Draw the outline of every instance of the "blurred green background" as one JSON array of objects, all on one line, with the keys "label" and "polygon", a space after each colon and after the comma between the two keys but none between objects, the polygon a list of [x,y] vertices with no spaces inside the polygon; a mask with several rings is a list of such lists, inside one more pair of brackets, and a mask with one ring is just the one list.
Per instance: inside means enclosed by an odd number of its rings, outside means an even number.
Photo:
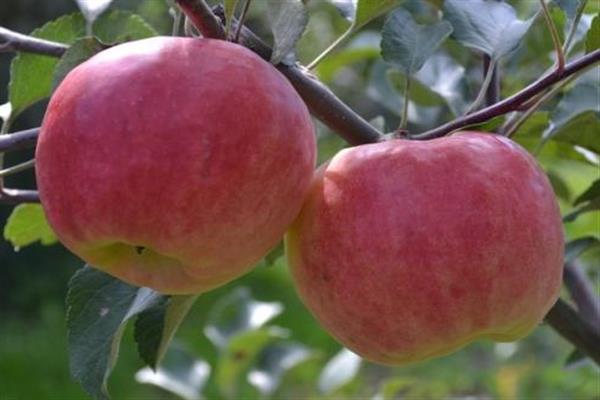
[{"label": "blurred green background", "polygon": [[[600,399],[600,377],[598,368],[586,362],[565,367],[565,361],[573,348],[544,324],[529,337],[517,343],[505,344],[478,342],[453,355],[402,368],[387,368],[356,360],[350,356],[337,365],[325,366],[342,349],[316,323],[297,298],[281,254],[277,252],[246,277],[201,296],[177,335],[175,343],[213,372],[207,382],[202,382],[202,392],[206,398],[329,398],[384,399],[399,398],[422,399],[434,398],[505,399]],[[0,399],[86,399],[85,394],[69,376],[66,340],[64,301],[68,279],[83,264],[59,245],[46,247],[37,244],[15,251],[8,242],[0,240]],[[388,69],[379,56],[379,33],[382,23],[380,18],[354,36],[347,46],[322,63],[317,71],[321,79],[355,110],[382,129],[392,130],[398,123],[402,100],[398,74]],[[417,132],[433,127],[462,110],[476,94],[482,73],[480,56],[450,40],[424,70],[422,80],[433,82],[435,76],[460,72],[450,95],[442,99],[425,86],[416,89],[410,116],[410,128]],[[553,179],[564,212],[568,212],[572,200],[600,176],[598,167],[562,144],[550,143],[541,150],[539,158]],[[503,80],[502,93],[506,95],[524,86],[551,65],[552,44],[543,24],[537,23],[521,47],[502,67]],[[0,25],[26,34],[54,18],[79,10],[73,0],[3,0],[0,4]],[[178,397],[166,390],[137,382],[134,377],[143,366],[128,328],[121,349],[121,356],[109,383],[114,399],[169,399]],[[348,22],[325,0],[309,1],[310,23],[298,49],[298,60],[308,63],[348,27]],[[115,0],[110,9],[127,9],[138,13],[161,34],[171,34],[172,22],[167,2],[160,0]],[[252,303],[279,311],[265,326],[285,328],[285,333],[273,330],[264,341],[247,335],[259,327],[248,322],[248,315],[252,316]],[[600,233],[600,216],[595,211],[566,226],[570,239]],[[317,122],[319,141],[319,161],[327,159],[344,146],[343,141]],[[205,331],[234,330],[241,346],[233,356],[220,349]],[[266,40],[270,40],[269,26],[264,16],[265,1],[254,0],[248,24]],[[46,103],[42,102],[23,113],[12,126],[12,131],[39,126]],[[427,1],[406,1],[402,4],[420,21],[436,18],[436,10]],[[0,53],[0,103],[6,101],[11,53]],[[34,188],[33,172],[6,179],[6,187]],[[581,263],[598,287],[598,269],[593,266],[600,256],[597,251],[588,253]],[[276,362],[286,346],[301,351],[295,361],[282,366]],[[512,2],[523,16],[529,15],[538,3],[534,1]],[[31,150],[8,154],[5,164],[10,165],[31,157]],[[9,206],[0,206],[0,227],[12,211]],[[536,146],[528,131],[520,141],[531,150]],[[269,371],[267,381],[276,387],[265,386],[257,371]],[[552,110],[558,99],[546,108]]]}]

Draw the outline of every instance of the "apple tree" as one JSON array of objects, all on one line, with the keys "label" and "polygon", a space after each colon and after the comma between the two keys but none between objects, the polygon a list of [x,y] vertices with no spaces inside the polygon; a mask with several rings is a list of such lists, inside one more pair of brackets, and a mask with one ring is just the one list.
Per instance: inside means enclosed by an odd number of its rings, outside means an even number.
[{"label": "apple tree", "polygon": [[[59,388],[30,393],[65,396],[75,393],[106,400],[115,375],[115,395],[150,396],[157,393],[182,398],[443,398],[453,396],[543,397],[552,394],[584,398],[600,396],[597,384],[600,361],[600,303],[598,282],[600,249],[600,7],[585,0],[519,1],[473,0],[157,0],[138,3],[77,0],[78,11],[55,18],[27,34],[0,25],[0,52],[11,58],[6,102],[0,106],[0,210],[7,213],[0,256],[0,277],[22,249],[41,254],[50,247],[80,267],[67,269],[72,278],[54,277],[67,290],[64,310],[67,365],[80,392]],[[547,361],[566,383],[572,373],[586,382],[580,385],[536,383]],[[25,114],[36,107],[43,109],[33,126],[23,126]],[[524,370],[533,370],[530,384],[520,388],[514,383]],[[119,359],[127,359],[135,374],[120,375]],[[538,364],[510,364],[518,357],[539,357]],[[147,390],[119,392],[134,380]],[[480,365],[493,365],[495,385]],[[45,257],[45,269],[61,268]],[[8,388],[8,396],[30,392]],[[463,369],[472,377],[462,382]]]}]

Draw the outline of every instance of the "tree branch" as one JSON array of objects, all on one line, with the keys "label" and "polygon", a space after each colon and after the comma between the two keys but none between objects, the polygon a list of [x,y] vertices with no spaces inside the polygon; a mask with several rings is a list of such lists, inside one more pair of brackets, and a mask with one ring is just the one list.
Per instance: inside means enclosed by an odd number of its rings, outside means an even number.
[{"label": "tree branch", "polygon": [[5,189],[0,190],[0,204],[11,205],[16,205],[24,203],[40,203],[39,194],[37,191],[29,190],[24,190],[4,188]]},{"label": "tree branch", "polygon": [[176,0],[182,10],[191,21],[205,37],[225,40],[226,36],[225,31],[219,19],[218,19],[204,0]]},{"label": "tree branch", "polygon": [[596,331],[600,336],[600,299],[595,295],[593,287],[587,278],[584,271],[574,262],[570,262],[565,264],[563,279],[564,283],[577,307],[577,308],[583,319],[587,321]]},{"label": "tree branch", "polygon": [[563,300],[559,299],[546,316],[545,321],[564,338],[572,344],[583,353],[590,357],[596,364],[600,365],[600,335],[585,321],[581,319],[576,311]]},{"label": "tree branch", "polygon": [[0,52],[13,51],[21,51],[57,57],[61,57],[68,47],[67,45],[60,43],[45,40],[18,33],[0,26],[0,39],[4,41],[4,43],[0,43]]},{"label": "tree branch", "polygon": [[411,136],[412,139],[423,140],[431,139],[444,136],[449,133],[467,126],[482,123],[497,116],[505,114],[509,112],[517,110],[521,104],[540,93],[552,85],[600,61],[600,48],[566,65],[563,71],[557,69],[542,77],[517,93],[495,104],[468,115],[458,118],[443,125],[421,134]]},{"label": "tree branch", "polygon": [[25,130],[3,135],[0,135],[0,153],[5,152],[35,147],[36,143],[39,133],[40,128],[34,128]]}]

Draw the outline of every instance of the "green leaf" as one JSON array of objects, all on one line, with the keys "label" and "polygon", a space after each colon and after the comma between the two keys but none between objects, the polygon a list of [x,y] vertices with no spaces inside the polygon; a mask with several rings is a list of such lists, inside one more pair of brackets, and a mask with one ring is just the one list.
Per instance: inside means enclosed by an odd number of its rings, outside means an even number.
[{"label": "green leaf", "polygon": [[352,22],[356,14],[356,5],[354,0],[326,0],[329,2],[336,8],[341,15],[349,21]]},{"label": "green leaf", "polygon": [[109,47],[109,46],[92,37],[86,37],[81,39],[77,39],[67,50],[63,55],[55,68],[52,87],[54,91],[69,72],[77,66],[101,51]]},{"label": "green leaf", "polygon": [[227,346],[230,339],[235,336],[243,332],[256,330],[272,319],[283,311],[283,307],[281,303],[277,302],[261,302],[253,299],[248,288],[242,287],[238,287],[232,292],[218,301],[210,311],[204,331],[205,334],[213,344],[219,348],[223,348]]},{"label": "green leaf", "polygon": [[503,2],[480,0],[445,0],[443,10],[444,18],[448,20],[454,28],[453,37],[466,46],[483,52],[496,60],[507,55],[516,49],[536,18],[531,18],[525,21],[518,19],[516,12],[509,4]]},{"label": "green leaf", "polygon": [[152,369],[156,369],[161,362],[174,335],[195,301],[197,300],[198,295],[182,295],[165,297],[154,306],[145,310],[138,315],[134,327],[134,336],[138,346],[138,352],[140,356]]},{"label": "green leaf", "polygon": [[272,343],[264,348],[261,352],[256,363],[249,372],[247,377],[250,384],[257,388],[260,393],[264,396],[270,396],[277,390],[285,373],[301,364],[314,358],[316,354],[306,347],[300,344],[291,342]]},{"label": "green leaf", "polygon": [[328,361],[321,373],[318,380],[318,387],[321,392],[325,394],[329,394],[349,383],[357,376],[363,359],[346,348],[344,348]]},{"label": "green leaf", "polygon": [[407,378],[397,377],[393,377],[386,380],[381,384],[380,390],[373,400],[391,400],[395,399],[399,392],[404,389],[408,387],[413,383],[411,379]]},{"label": "green leaf", "polygon": [[159,368],[155,371],[148,367],[139,370],[135,375],[136,382],[153,385],[172,393],[186,400],[202,400],[201,392],[210,377],[210,365],[205,361],[196,357],[189,351],[180,345],[174,343],[167,353]]},{"label": "green leaf", "polygon": [[381,46],[383,59],[397,68],[406,74],[411,75],[420,70],[427,60],[437,49],[442,43],[452,32],[452,26],[446,21],[440,21],[431,25],[420,25],[416,23],[409,12],[403,9],[398,9],[389,16],[384,25],[382,32],[382,37]]},{"label": "green leaf", "polygon": [[259,329],[243,332],[231,337],[227,345],[223,350],[220,356],[216,371],[216,381],[222,394],[228,398],[233,399],[236,395],[238,386],[237,382],[244,371],[246,371],[255,360],[257,356],[267,344],[276,339],[284,338],[288,336],[288,332],[278,327],[267,327]]},{"label": "green leaf", "polygon": [[326,84],[331,82],[339,70],[346,68],[351,64],[363,61],[366,61],[378,58],[380,53],[380,35],[370,31],[366,31],[358,34],[351,40],[345,48],[337,52],[331,54],[318,65],[317,69],[320,80]]},{"label": "green leaf", "polygon": [[114,0],[97,0],[93,1],[85,0],[76,0],[79,7],[86,20],[91,25],[110,5]]},{"label": "green leaf", "polygon": [[565,262],[570,262],[577,258],[582,254],[587,251],[597,246],[600,246],[600,238],[592,236],[587,236],[585,237],[579,238],[566,243],[565,248]]},{"label": "green leaf", "polygon": [[558,197],[566,201],[569,201],[571,197],[571,193],[568,185],[562,177],[554,171],[548,170],[547,173],[548,178],[557,197]]},{"label": "green leaf", "polygon": [[300,38],[308,23],[308,13],[302,0],[270,0],[267,7],[267,13],[274,39],[274,44],[271,59],[271,63],[276,64],[280,63],[291,54],[293,53],[296,43]]},{"label": "green leaf", "polygon": [[359,29],[367,23],[390,10],[401,2],[399,0],[357,0],[356,5],[356,10],[353,23],[351,28],[354,32]]},{"label": "green leaf", "polygon": [[599,138],[600,126],[600,104],[598,101],[598,94],[600,90],[600,83],[592,76],[584,76],[582,80],[564,95],[551,115],[551,123],[543,134],[540,147],[544,145],[548,140],[552,140],[564,142],[580,146],[600,154],[600,142]]},{"label": "green leaf", "polygon": [[600,13],[595,16],[593,20],[590,28],[586,36],[586,40],[585,45],[586,53],[589,53],[600,48]]},{"label": "green leaf", "polygon": [[592,183],[592,184],[586,191],[576,198],[574,205],[576,206],[585,202],[592,201],[595,199],[600,198],[600,179],[598,179]]},{"label": "green leaf", "polygon": [[75,273],[70,282],[66,301],[67,307],[68,346],[71,374],[94,399],[108,399],[107,380],[117,360],[120,341],[127,321],[141,312],[162,302],[165,296],[146,288],[140,288],[132,286],[89,266],[86,266]]},{"label": "green leaf", "polygon": [[[9,89],[9,99],[13,107],[13,118],[29,106],[47,97],[51,94],[54,70],[58,62],[56,58],[28,53],[19,52],[11,63]],[[116,11],[100,16],[95,24],[94,34],[103,42],[111,43],[144,38],[157,35],[155,31],[138,16],[125,11]],[[32,32],[32,36],[67,44],[74,43],[77,39],[85,36],[85,27],[86,23],[82,15],[78,13],[64,16],[48,23]]]},{"label": "green leaf", "polygon": [[44,245],[50,245],[56,243],[57,239],[54,233],[48,224],[42,207],[38,204],[22,204],[15,207],[8,219],[4,229],[4,238],[12,244],[15,250],[39,241]]},{"label": "green leaf", "polygon": [[561,9],[563,10],[569,20],[573,20],[576,15],[581,2],[581,0],[553,0],[552,2]]},{"label": "green leaf", "polygon": [[573,222],[579,215],[590,212],[600,210],[600,197],[586,203],[580,207],[563,217],[563,222]]}]

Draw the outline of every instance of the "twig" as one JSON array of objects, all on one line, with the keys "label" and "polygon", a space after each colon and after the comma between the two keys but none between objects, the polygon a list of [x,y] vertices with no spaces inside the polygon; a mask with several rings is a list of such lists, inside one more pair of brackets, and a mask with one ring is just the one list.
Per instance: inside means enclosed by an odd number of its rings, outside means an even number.
[{"label": "twig", "polygon": [[33,128],[28,130],[20,131],[4,135],[0,135],[0,153],[35,147],[40,128]]},{"label": "twig", "polygon": [[559,299],[546,316],[545,320],[551,327],[583,353],[587,355],[599,365],[600,363],[600,336],[593,327],[592,327],[585,321],[581,319],[576,311],[563,300]]},{"label": "twig", "polygon": [[21,51],[57,57],[61,57],[69,46],[64,44],[36,38],[9,30],[3,27],[0,27],[0,39],[6,43],[2,43],[2,48],[0,48],[0,52],[11,51]]},{"label": "twig", "polygon": [[7,168],[0,170],[0,178],[3,178],[7,176],[11,175],[33,168],[35,165],[35,159],[32,159],[27,161]]},{"label": "twig", "polygon": [[3,188],[5,189],[0,190],[0,204],[11,205],[15,205],[25,203],[39,203],[39,192],[32,190],[26,190]]},{"label": "twig", "polygon": [[225,40],[225,32],[221,23],[204,0],[176,0],[182,10],[203,35],[210,38]]},{"label": "twig", "polygon": [[540,93],[561,80],[574,74],[600,61],[600,48],[583,56],[565,66],[564,70],[560,71],[557,69],[542,77],[517,93],[495,104],[465,116],[456,119],[422,134],[412,136],[413,139],[424,140],[440,137],[459,129],[467,126],[482,123],[497,116],[516,110],[521,104]]},{"label": "twig", "polygon": [[400,124],[399,126],[399,130],[406,130],[408,123],[408,112],[409,100],[411,81],[411,75],[407,73],[405,79],[405,85],[403,99],[403,105]]},{"label": "twig", "polygon": [[308,64],[307,69],[312,70],[334,50],[340,45],[346,41],[350,37],[352,33],[354,33],[352,29],[349,29],[345,32],[328,47],[319,55],[311,62]]},{"label": "twig", "polygon": [[545,0],[540,0],[542,8],[545,21],[548,28],[550,32],[555,49],[557,60],[557,68],[560,72],[564,69],[565,63],[565,56],[563,50],[557,30],[555,25],[552,19],[548,8],[546,4]]},{"label": "twig", "polygon": [[571,45],[574,38],[576,34],[579,23],[584,11],[587,1],[588,0],[581,0],[579,4],[576,14],[571,26],[568,34],[563,45],[563,54],[568,55],[571,49]]},{"label": "twig", "polygon": [[238,44],[240,38],[241,30],[244,24],[250,4],[252,0],[245,0],[244,8],[243,9],[240,16],[238,24],[233,41]]},{"label": "twig", "polygon": [[577,307],[582,318],[588,322],[596,331],[600,336],[600,298],[594,292],[594,288],[587,278],[584,271],[574,262],[565,264],[563,279],[564,283]]}]

